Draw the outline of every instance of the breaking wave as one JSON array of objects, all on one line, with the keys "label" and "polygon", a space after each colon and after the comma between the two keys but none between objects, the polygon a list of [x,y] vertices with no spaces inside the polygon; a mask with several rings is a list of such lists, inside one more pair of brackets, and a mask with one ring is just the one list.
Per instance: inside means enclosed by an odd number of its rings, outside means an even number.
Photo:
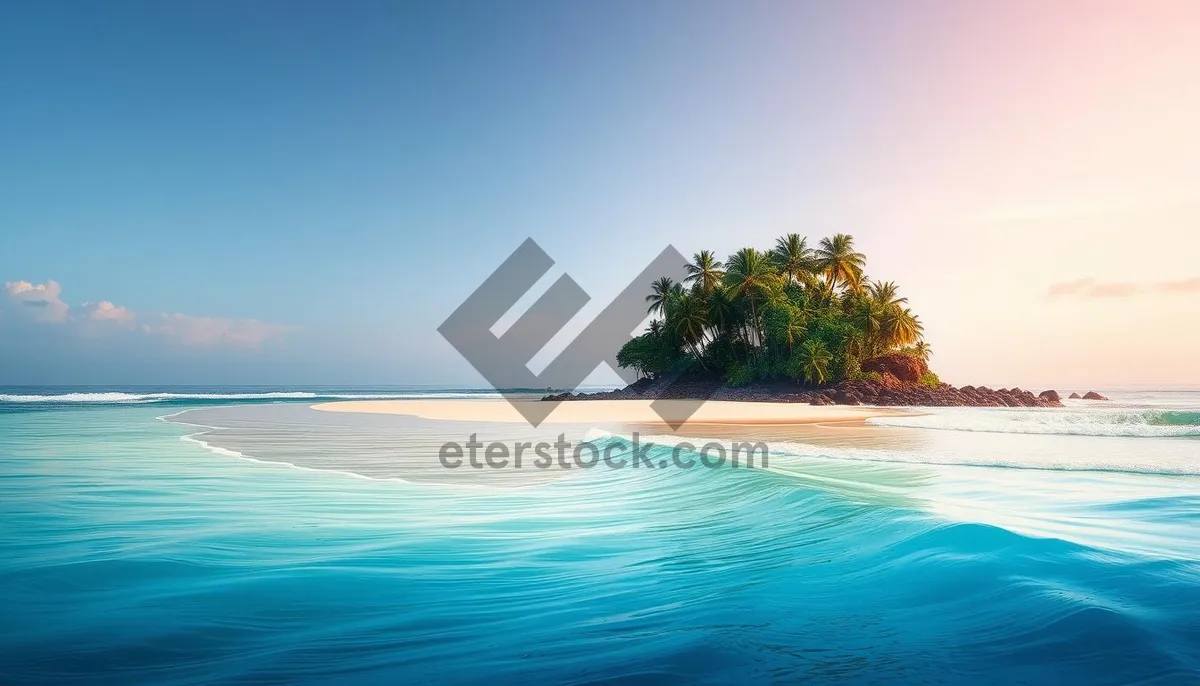
[{"label": "breaking wave", "polygon": [[[0,576],[0,604],[14,620],[0,624],[0,655],[8,682],[529,683],[848,681],[876,683],[1193,683],[1200,672],[1200,478],[1177,474],[1200,469],[1194,440],[1096,435],[1098,427],[1195,427],[1200,404],[1191,395],[1156,414],[1124,404],[1056,410],[928,409],[929,417],[894,417],[876,424],[919,421],[936,430],[840,427],[794,433],[753,428],[771,447],[769,468],[659,468],[675,444],[724,438],[641,435],[655,445],[648,467],[571,469],[550,480],[519,469],[461,470],[512,474],[522,488],[477,488],[418,478],[445,471],[436,458],[446,428],[411,417],[314,412],[302,404],[334,392],[314,389],[175,389],[172,395],[121,390],[122,399],[0,404]],[[177,418],[180,428],[147,419],[164,406],[205,415]],[[98,413],[87,402],[160,402],[153,411],[122,403]],[[384,389],[342,389],[352,397],[382,396]],[[621,435],[593,430],[588,439],[622,441]],[[391,389],[388,396],[411,396],[425,391]],[[220,408],[181,407],[213,400]]]},{"label": "breaking wave", "polygon": [[877,417],[867,420],[872,424],[887,426],[955,431],[1015,434],[1068,435],[1110,437],[1200,437],[1200,412],[1134,408],[1106,409],[1056,409],[1034,410],[1029,409],[963,408],[952,410],[939,410],[930,414],[918,416]]},{"label": "breaking wave", "polygon": [[348,393],[313,391],[270,391],[266,392],[183,393],[173,392],[132,393],[128,392],[79,392],[55,394],[0,394],[0,403],[33,404],[37,403],[60,404],[84,403],[101,404],[131,404],[188,401],[222,401],[289,400],[371,400],[436,398],[443,399],[481,399],[502,397],[498,392],[436,392]]}]

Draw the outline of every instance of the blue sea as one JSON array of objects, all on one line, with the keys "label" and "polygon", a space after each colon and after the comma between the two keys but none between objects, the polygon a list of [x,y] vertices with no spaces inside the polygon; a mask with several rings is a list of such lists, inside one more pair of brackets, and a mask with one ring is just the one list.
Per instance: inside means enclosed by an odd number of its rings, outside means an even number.
[{"label": "blue sea", "polygon": [[[449,470],[435,463],[442,438],[484,429],[410,418],[317,412],[312,403],[355,398],[411,398],[492,401],[494,393],[467,389],[127,388],[25,388],[0,388],[0,683],[206,684],[211,683],[763,683],[767,682],[1113,684],[1200,684],[1200,393],[1180,390],[1110,391],[1110,403],[1069,402],[1064,409],[932,409],[819,430],[759,430],[771,449],[769,465],[756,467],[524,470]],[[668,437],[649,437],[660,456],[676,449]],[[595,442],[628,440],[614,431],[591,431]]]}]

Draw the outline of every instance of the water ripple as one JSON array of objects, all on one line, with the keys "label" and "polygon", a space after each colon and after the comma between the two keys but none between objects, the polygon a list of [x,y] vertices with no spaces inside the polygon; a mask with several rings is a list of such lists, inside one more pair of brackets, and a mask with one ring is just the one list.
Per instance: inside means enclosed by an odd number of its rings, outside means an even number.
[{"label": "water ripple", "polygon": [[[505,489],[357,478],[339,472],[236,459],[178,439],[188,427],[154,421],[155,411],[132,406],[0,416],[0,607],[0,658],[4,682],[245,683],[506,683],[751,682],[837,679],[868,683],[1182,683],[1200,675],[1200,568],[1187,542],[1142,554],[1066,526],[1046,536],[953,514],[964,497],[986,510],[1008,491],[993,469],[870,464],[814,455],[782,461],[768,469],[582,470]],[[1143,530],[1200,523],[1200,500],[1190,481],[1131,481],[1151,477],[1102,475],[1110,496],[1056,511],[1054,516],[1107,521]],[[1064,482],[1036,476],[1024,480],[1026,491],[1062,492]]]}]

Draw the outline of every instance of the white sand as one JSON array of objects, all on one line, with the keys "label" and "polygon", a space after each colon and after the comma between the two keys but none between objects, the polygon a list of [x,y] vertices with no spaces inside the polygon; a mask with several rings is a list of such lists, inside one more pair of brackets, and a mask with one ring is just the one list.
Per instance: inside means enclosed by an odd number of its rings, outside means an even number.
[{"label": "white sand", "polygon": [[[690,424],[782,425],[859,421],[872,417],[896,414],[895,410],[849,406],[815,406],[793,403],[708,401],[686,421]],[[321,403],[312,406],[316,411],[408,415],[437,420],[525,423],[525,418],[505,400],[374,400]],[[664,421],[650,406],[650,401],[636,400],[563,401],[545,421],[551,423],[592,424],[660,424]]]}]

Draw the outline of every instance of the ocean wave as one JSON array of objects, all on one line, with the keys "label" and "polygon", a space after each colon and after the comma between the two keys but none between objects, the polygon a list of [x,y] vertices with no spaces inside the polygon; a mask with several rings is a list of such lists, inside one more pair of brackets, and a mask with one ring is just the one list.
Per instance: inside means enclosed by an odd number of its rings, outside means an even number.
[{"label": "ocean wave", "polygon": [[258,464],[271,465],[312,472],[337,474],[357,479],[408,484],[412,483],[397,477],[382,478],[369,476],[351,471],[322,468],[314,468],[296,464],[288,461],[263,459],[238,451],[212,444],[202,438],[207,432],[199,432],[179,437],[182,442],[196,444],[212,454],[223,457],[231,457]]},{"label": "ocean wave", "polygon": [[[1121,452],[1078,452],[1047,454],[1037,450],[1028,450],[1007,444],[998,448],[986,442],[957,443],[942,449],[928,444],[913,450],[840,446],[773,440],[766,442],[769,459],[764,463],[759,455],[755,464],[747,466],[744,452],[739,466],[765,467],[771,471],[788,470],[793,460],[870,463],[898,466],[976,467],[1057,472],[1109,472],[1146,475],[1200,476],[1200,465],[1189,455],[1176,452],[1157,454],[1142,454]],[[690,443],[692,453],[708,443],[714,442],[731,450],[728,440],[682,435],[639,435],[640,441],[670,448]],[[585,434],[585,440],[596,441],[604,439],[627,440],[618,435],[594,429]]]},{"label": "ocean wave", "polygon": [[[736,467],[728,460],[717,469],[664,469],[659,474],[688,475],[723,491],[731,498],[738,498],[739,487],[751,493],[768,493],[780,487],[816,491],[864,505],[928,513],[946,522],[984,525],[1034,539],[1054,539],[1096,549],[1157,559],[1183,557],[1200,559],[1200,546],[1188,533],[1197,521],[1197,497],[1188,491],[1200,469],[1191,458],[1102,455],[1057,456],[1051,459],[1037,453],[961,450],[918,450],[872,449],[771,441],[768,460],[759,459],[750,470],[744,459]],[[701,447],[712,438],[659,435],[641,437],[644,443],[654,443],[662,452],[650,452],[656,463],[682,442]],[[588,440],[629,440],[615,435],[594,431]],[[688,457],[697,454],[685,445]]]},{"label": "ocean wave", "polygon": [[[1007,459],[1094,465],[1120,459],[1167,465],[1195,458],[1194,443],[1172,440],[1013,436],[914,430],[921,440],[872,451],[854,440],[898,431],[841,427],[832,432],[841,447],[772,442],[770,469],[590,469],[520,490],[484,490],[331,476],[313,460],[376,450],[391,463],[415,452],[427,428],[388,416],[369,423],[353,416],[310,412],[298,402],[202,411],[227,418],[242,440],[218,426],[176,440],[135,405],[103,413],[54,408],[34,418],[0,415],[4,476],[1,480],[0,603],[14,620],[0,630],[7,681],[455,683],[678,681],[753,683],[771,681],[906,683],[1185,683],[1200,675],[1196,627],[1200,626],[1200,500],[1194,479],[896,465],[887,461]],[[716,439],[642,435],[661,447],[685,440],[699,446]],[[598,430],[589,439],[629,440]]]},{"label": "ocean wave", "polygon": [[1133,455],[1048,455],[1026,451],[1007,453],[979,448],[977,452],[924,450],[914,451],[859,448],[838,448],[797,443],[775,443],[769,445],[772,466],[779,464],[777,457],[811,458],[950,467],[979,467],[1057,472],[1110,472],[1151,475],[1200,476],[1200,465],[1191,460],[1181,460],[1177,455],[1159,456]]},{"label": "ocean wave", "polygon": [[[7,583],[0,598],[23,623],[9,633],[6,672],[16,681],[193,681],[522,683],[532,681],[589,682],[660,679],[703,682],[830,681],[911,682],[916,664],[933,681],[1112,683],[1186,681],[1195,673],[1194,630],[1200,610],[1194,563],[1116,554],[1065,541],[884,507],[862,505],[758,471],[590,472],[515,495],[325,478],[305,470],[214,469],[193,451],[155,448],[156,460],[120,460],[121,469],[110,469],[101,451],[85,450],[70,478],[29,458],[19,488],[34,482],[73,490],[58,500],[4,498],[13,533],[0,538]],[[79,647],[77,660],[58,661],[64,633]],[[219,643],[169,640],[188,633],[210,632]],[[614,657],[613,642],[635,640],[639,651]],[[94,424],[72,421],[106,437],[110,419]],[[510,659],[538,645],[537,661]],[[94,545],[99,536],[139,545]],[[243,659],[257,650],[271,656],[262,663]]]},{"label": "ocean wave", "polygon": [[1016,434],[1069,435],[1109,437],[1200,437],[1200,412],[1179,410],[1139,409],[1087,410],[977,409],[938,410],[922,415],[878,417],[868,419],[867,423],[885,426],[955,431]]},{"label": "ocean wave", "polygon": [[223,393],[183,393],[165,392],[143,393],[113,392],[77,392],[57,394],[0,394],[0,403],[28,404],[41,403],[57,403],[130,404],[181,401],[248,400],[371,400],[436,399],[480,399],[501,398],[500,393],[490,392],[469,393],[465,392],[437,392],[419,393],[415,392],[383,393],[347,393],[304,391],[273,391],[269,392]]}]

